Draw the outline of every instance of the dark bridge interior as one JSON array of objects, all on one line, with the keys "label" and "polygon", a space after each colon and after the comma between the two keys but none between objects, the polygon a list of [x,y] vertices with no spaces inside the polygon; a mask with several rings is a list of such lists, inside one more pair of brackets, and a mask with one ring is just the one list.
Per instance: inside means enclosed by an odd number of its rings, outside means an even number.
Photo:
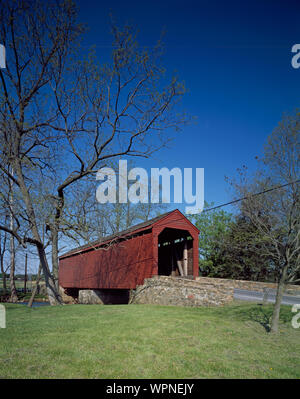
[{"label": "dark bridge interior", "polygon": [[188,231],[170,228],[166,228],[159,234],[158,245],[158,275],[173,276],[193,276],[193,240]]}]

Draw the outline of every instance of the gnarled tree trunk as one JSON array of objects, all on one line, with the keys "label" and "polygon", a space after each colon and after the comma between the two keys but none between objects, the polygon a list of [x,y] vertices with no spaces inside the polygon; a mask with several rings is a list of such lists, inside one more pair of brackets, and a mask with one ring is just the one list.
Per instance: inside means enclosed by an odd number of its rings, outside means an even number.
[{"label": "gnarled tree trunk", "polygon": [[280,308],[284,291],[287,274],[288,267],[287,263],[283,268],[281,275],[278,282],[276,297],[274,308],[272,316],[270,332],[275,333],[277,333],[279,328]]},{"label": "gnarled tree trunk", "polygon": [[52,276],[49,268],[45,250],[44,245],[42,241],[38,230],[36,217],[28,190],[24,180],[20,160],[16,159],[14,163],[16,173],[18,177],[19,185],[26,206],[27,216],[31,223],[31,231],[33,236],[34,242],[37,248],[39,257],[43,272],[45,280],[46,287],[50,305],[64,304],[60,296],[58,289],[56,289],[55,281]]}]

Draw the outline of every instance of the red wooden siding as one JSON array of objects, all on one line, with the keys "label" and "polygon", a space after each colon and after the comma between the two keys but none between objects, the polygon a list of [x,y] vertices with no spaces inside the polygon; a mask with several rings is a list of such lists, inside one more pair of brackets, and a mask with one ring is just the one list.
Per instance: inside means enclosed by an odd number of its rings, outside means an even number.
[{"label": "red wooden siding", "polygon": [[155,270],[154,271],[154,275],[158,275],[158,253],[157,249],[159,240],[159,235],[165,228],[169,228],[183,230],[188,231],[193,239],[193,274],[195,278],[199,275],[198,252],[198,238],[199,230],[186,218],[177,210],[168,215],[164,218],[155,223],[153,227],[153,258]]},{"label": "red wooden siding", "polygon": [[60,260],[60,285],[65,288],[74,287],[78,288],[95,289],[99,288],[108,289],[112,289],[116,288],[123,289],[129,289],[134,288],[138,285],[143,283],[144,278],[152,276],[152,234],[150,233],[117,243],[108,249],[99,249],[81,253]]},{"label": "red wooden siding", "polygon": [[[76,251],[72,251],[60,257],[59,274],[59,283],[64,288],[95,289],[134,289],[138,285],[143,284],[144,279],[158,274],[158,250],[159,234],[163,232],[165,228],[184,230],[193,238],[192,244],[189,244],[190,250],[192,245],[193,269],[193,273],[194,277],[198,276],[198,229],[191,223],[177,210],[161,216],[159,219],[155,218],[153,223],[144,227],[144,230],[138,225],[136,230],[131,228],[129,236],[123,232],[121,241],[117,242],[110,246],[98,247],[97,250],[87,246]],[[132,236],[132,234],[140,234],[136,236]],[[104,245],[103,243],[97,245]]]}]

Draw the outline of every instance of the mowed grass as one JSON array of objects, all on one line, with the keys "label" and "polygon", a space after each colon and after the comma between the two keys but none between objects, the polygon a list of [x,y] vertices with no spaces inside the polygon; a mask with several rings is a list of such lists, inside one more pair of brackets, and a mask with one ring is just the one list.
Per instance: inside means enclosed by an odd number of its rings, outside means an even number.
[{"label": "mowed grass", "polygon": [[197,308],[172,307],[148,305],[67,305],[59,307],[48,306],[30,309],[22,305],[6,304],[7,329],[0,329],[0,378],[164,378],[300,378],[300,329],[294,329],[291,325],[292,312],[290,306],[282,306],[280,332],[277,336],[266,332],[268,320],[272,311],[272,305],[263,307],[256,304],[237,304],[223,307]]}]

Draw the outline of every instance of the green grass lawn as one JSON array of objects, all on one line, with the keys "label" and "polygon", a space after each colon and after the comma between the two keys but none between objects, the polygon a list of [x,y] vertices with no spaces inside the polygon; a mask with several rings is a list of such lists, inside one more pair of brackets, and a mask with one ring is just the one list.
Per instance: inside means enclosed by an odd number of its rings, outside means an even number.
[{"label": "green grass lawn", "polygon": [[198,308],[171,307],[148,305],[69,305],[58,307],[43,307],[30,309],[22,305],[5,304],[7,317],[7,329],[0,329],[0,378],[249,378],[300,378],[300,331],[291,327],[292,312],[289,306],[282,306],[280,334],[272,335],[266,331],[268,320],[272,310],[271,306],[262,307],[256,304],[243,304],[239,303],[224,307]]}]

